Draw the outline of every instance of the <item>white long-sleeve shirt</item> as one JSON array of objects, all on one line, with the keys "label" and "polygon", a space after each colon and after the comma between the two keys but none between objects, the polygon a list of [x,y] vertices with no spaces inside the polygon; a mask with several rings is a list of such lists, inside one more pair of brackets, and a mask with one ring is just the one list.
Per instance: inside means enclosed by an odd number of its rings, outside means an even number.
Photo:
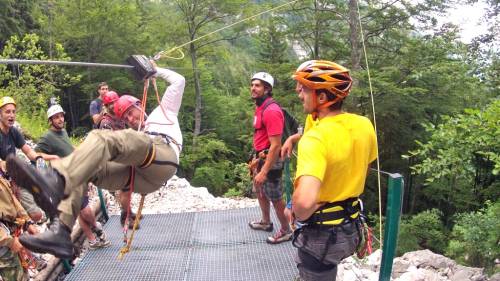
[{"label": "white long-sleeve shirt", "polygon": [[182,147],[183,140],[178,120],[178,115],[182,100],[185,84],[185,78],[181,75],[168,69],[160,68],[156,68],[157,72],[155,76],[161,78],[170,83],[162,97],[161,101],[165,114],[163,112],[159,105],[154,109],[145,121],[145,131],[148,132],[158,133],[166,135],[173,139],[175,143],[171,142],[170,144],[176,154],[178,160]]}]

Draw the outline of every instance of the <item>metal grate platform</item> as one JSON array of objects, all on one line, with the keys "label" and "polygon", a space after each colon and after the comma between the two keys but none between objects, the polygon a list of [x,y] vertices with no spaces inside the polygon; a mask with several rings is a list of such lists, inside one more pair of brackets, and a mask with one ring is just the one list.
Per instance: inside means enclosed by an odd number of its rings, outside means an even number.
[{"label": "metal grate platform", "polygon": [[[251,230],[248,226],[248,221],[260,217],[260,208],[241,209],[222,211],[153,215],[145,215],[141,223],[141,229],[136,232],[131,251],[121,261],[117,258],[119,251],[123,244],[119,216],[112,216],[104,228],[113,245],[109,248],[89,251],[65,280],[166,280],[199,281],[218,280],[292,280],[298,273],[293,258],[296,251],[289,242],[276,245],[268,245],[265,240],[271,233]],[[273,219],[276,228],[279,224],[273,213]]]}]

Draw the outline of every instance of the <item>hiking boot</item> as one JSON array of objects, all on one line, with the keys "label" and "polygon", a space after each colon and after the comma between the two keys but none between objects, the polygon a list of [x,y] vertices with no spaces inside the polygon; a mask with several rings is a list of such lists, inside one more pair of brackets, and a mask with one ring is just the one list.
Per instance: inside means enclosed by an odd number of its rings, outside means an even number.
[{"label": "hiking boot", "polygon": [[277,244],[291,240],[293,236],[293,231],[291,230],[284,231],[281,229],[274,234],[274,235],[267,238],[266,242],[270,244]]},{"label": "hiking boot", "polygon": [[111,244],[112,243],[108,240],[97,238],[93,241],[89,241],[89,248],[92,249],[105,248],[110,246]]},{"label": "hiking boot", "polygon": [[19,239],[21,244],[26,248],[32,251],[40,253],[49,253],[57,257],[64,259],[72,259],[73,255],[73,246],[70,235],[70,229],[60,221],[60,219],[56,217],[48,229],[44,232],[34,235],[25,234],[21,235]]},{"label": "hiking boot", "polygon": [[273,222],[265,223],[261,221],[252,221],[250,222],[249,223],[249,227],[255,230],[261,230],[265,231],[270,232],[273,230]]},{"label": "hiking boot", "polygon": [[44,210],[50,218],[56,218],[58,213],[57,208],[59,202],[63,199],[65,182],[63,177],[53,169],[37,170],[19,158],[12,155],[9,155],[6,162],[9,175],[11,176],[17,185],[21,186],[31,192],[38,206]]},{"label": "hiking boot", "polygon": [[[133,229],[134,224],[136,215],[134,212],[131,212],[129,216],[129,220],[128,227],[129,229]],[[120,220],[122,228],[123,226],[124,228],[125,221],[127,216],[127,212],[123,212],[122,210]],[[140,229],[140,224],[138,224],[136,228],[136,230]],[[141,220],[142,218],[142,214],[140,218]]]}]

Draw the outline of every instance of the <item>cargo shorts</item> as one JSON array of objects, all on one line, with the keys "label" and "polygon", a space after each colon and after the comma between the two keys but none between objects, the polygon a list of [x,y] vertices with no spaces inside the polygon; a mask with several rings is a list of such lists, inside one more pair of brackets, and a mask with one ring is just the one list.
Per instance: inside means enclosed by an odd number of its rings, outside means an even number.
[{"label": "cargo shorts", "polygon": [[[283,170],[283,162],[278,159],[273,165],[271,169],[267,175],[267,179],[261,187],[256,187],[258,186],[253,185],[253,191],[256,193],[260,193],[264,195],[269,201],[275,201],[282,200],[283,196],[282,174]],[[260,171],[264,163],[262,160],[258,167],[257,172],[261,172]]]},{"label": "cargo shorts", "polygon": [[359,243],[360,239],[357,226],[355,221],[344,224],[332,227],[328,230],[305,226],[300,230],[296,232],[293,244],[298,250],[295,260],[298,268],[301,280],[308,281],[336,281],[337,265],[344,259],[354,254]]}]

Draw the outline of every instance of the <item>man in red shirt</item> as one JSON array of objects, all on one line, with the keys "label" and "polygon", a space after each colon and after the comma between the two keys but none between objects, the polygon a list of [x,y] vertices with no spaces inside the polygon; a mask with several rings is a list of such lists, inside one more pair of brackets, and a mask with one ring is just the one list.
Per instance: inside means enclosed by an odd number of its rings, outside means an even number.
[{"label": "man in red shirt", "polygon": [[274,80],[270,74],[263,72],[259,72],[254,75],[251,80],[251,97],[256,102],[256,107],[254,117],[254,139],[253,137],[254,156],[252,162],[253,190],[257,195],[258,200],[262,213],[262,220],[252,221],[248,225],[253,229],[258,230],[273,231],[273,224],[270,219],[270,202],[272,202],[281,227],[273,236],[268,237],[267,242],[273,244],[280,243],[292,239],[292,231],[288,222],[284,214],[285,204],[283,200],[283,191],[281,178],[283,165],[279,158],[281,146],[281,138],[284,126],[284,118],[283,113],[279,105],[272,100],[272,91]]}]

